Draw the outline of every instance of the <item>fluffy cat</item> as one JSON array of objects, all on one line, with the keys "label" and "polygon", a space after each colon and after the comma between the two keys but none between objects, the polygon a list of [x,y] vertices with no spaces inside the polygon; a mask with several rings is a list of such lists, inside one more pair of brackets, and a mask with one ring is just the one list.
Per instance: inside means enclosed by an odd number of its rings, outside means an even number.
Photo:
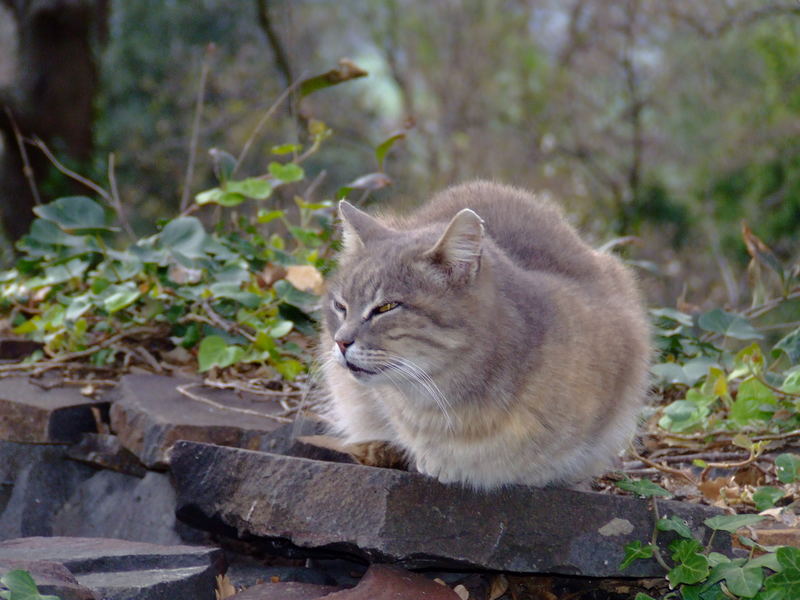
[{"label": "fluffy cat", "polygon": [[516,188],[480,181],[448,188],[411,216],[374,218],[343,201],[339,206],[344,238],[339,268],[327,285],[321,341],[323,371],[329,397],[327,419],[346,442],[386,441],[401,448],[417,470],[445,482],[458,482],[481,490],[514,483],[537,485],[576,482],[602,472],[632,435],[645,389],[650,351],[645,312],[633,276],[615,257],[595,250],[582,241],[554,204]]}]

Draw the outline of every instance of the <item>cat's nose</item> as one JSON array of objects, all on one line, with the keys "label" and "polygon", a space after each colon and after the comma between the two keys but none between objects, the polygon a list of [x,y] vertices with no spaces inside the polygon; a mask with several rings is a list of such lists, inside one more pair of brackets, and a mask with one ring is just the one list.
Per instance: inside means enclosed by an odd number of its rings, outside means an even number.
[{"label": "cat's nose", "polygon": [[351,340],[348,341],[336,340],[336,343],[340,350],[343,355],[346,353],[347,348],[353,344],[353,341]]}]

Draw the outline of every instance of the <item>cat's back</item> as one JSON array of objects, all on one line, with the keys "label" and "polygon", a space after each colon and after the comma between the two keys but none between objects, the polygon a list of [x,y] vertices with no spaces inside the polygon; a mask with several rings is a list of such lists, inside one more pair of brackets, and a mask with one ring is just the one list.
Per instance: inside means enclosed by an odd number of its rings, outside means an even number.
[{"label": "cat's back", "polygon": [[457,212],[465,208],[473,210],[483,219],[486,233],[493,241],[516,264],[525,270],[544,270],[579,277],[591,274],[590,263],[594,262],[592,249],[581,240],[576,232],[569,224],[558,206],[544,198],[510,186],[487,181],[476,181],[451,187],[434,196],[428,203],[405,219],[397,220],[392,225],[405,229],[423,228],[435,224],[446,225]]}]

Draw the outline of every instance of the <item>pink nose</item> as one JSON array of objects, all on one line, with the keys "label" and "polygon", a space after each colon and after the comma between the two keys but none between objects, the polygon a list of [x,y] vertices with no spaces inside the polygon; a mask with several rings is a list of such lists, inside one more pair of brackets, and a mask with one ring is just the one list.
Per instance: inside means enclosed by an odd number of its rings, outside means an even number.
[{"label": "pink nose", "polygon": [[352,345],[353,341],[344,341],[336,340],[336,343],[340,350],[343,355],[345,354],[348,347]]}]

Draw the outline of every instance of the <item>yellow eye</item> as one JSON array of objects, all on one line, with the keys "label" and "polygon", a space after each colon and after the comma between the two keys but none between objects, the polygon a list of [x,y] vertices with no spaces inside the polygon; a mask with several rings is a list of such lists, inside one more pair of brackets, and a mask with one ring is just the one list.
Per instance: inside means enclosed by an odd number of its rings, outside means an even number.
[{"label": "yellow eye", "polygon": [[385,313],[399,306],[399,303],[395,302],[388,302],[377,307],[375,310],[378,313]]}]

